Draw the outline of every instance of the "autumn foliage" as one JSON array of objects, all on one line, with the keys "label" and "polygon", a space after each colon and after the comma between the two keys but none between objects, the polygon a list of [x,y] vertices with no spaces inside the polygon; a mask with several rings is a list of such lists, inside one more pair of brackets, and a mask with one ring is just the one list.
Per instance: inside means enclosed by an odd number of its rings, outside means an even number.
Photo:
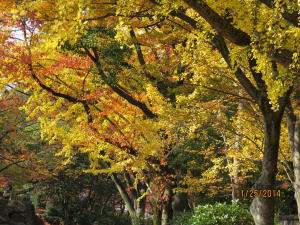
[{"label": "autumn foliage", "polygon": [[[41,180],[55,177],[69,165],[81,154],[89,154],[89,168],[83,172],[95,174],[107,174],[116,185],[133,220],[144,215],[146,202],[150,202],[160,224],[167,224],[176,210],[181,211],[190,209],[188,194],[203,192],[211,195],[232,192],[233,201],[237,201],[236,190],[245,186],[254,173],[262,172],[253,189],[274,189],[276,180],[299,180],[289,164],[297,165],[291,144],[289,122],[298,111],[297,95],[296,79],[299,72],[300,33],[297,14],[299,3],[288,1],[221,1],[122,1],[89,1],[4,1],[0,2],[1,12],[0,85],[2,93],[11,90],[15,112],[8,114],[1,122],[5,128],[1,142],[1,157],[6,160],[6,165],[22,162],[24,167],[35,172],[27,172],[31,179]],[[41,150],[33,152],[21,144],[10,143],[21,136],[29,121],[36,124],[40,137],[34,139],[44,143]],[[265,224],[274,218],[273,199],[256,198],[260,205],[271,207],[271,211],[260,210],[257,215],[253,203],[252,214],[257,224]],[[3,94],[0,109],[7,109],[9,96]],[[282,121],[283,115],[289,105],[293,114]],[[45,155],[55,155],[55,160],[41,161]],[[15,144],[19,147],[19,152],[9,152]],[[17,95],[17,90],[28,98],[24,99]],[[22,121],[18,120],[18,113],[22,113]],[[0,177],[4,185],[5,179]]]}]

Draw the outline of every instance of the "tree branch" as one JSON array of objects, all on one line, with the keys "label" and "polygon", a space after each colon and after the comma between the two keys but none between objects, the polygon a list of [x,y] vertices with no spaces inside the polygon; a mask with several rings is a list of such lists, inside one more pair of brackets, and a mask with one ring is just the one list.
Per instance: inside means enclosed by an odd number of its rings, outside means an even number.
[{"label": "tree branch", "polygon": [[[299,23],[298,18],[298,13],[297,11],[293,11],[293,13],[289,13],[288,11],[289,11],[286,4],[283,4],[282,7],[284,8],[284,12],[282,13],[281,13],[283,18],[297,27],[300,27],[298,23]],[[261,0],[259,1],[263,3],[267,6],[272,9],[275,8],[275,4],[274,0]]]},{"label": "tree branch", "polygon": [[11,196],[12,195],[17,195],[26,193],[34,189],[34,187],[30,187],[30,188],[20,191],[14,191],[10,193],[4,193],[3,196],[5,198],[7,198]]}]

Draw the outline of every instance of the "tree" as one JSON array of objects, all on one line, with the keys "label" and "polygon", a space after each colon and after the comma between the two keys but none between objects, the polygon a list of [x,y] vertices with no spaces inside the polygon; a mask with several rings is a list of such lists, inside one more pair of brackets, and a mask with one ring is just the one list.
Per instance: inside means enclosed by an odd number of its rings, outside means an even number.
[{"label": "tree", "polygon": [[[86,220],[89,216],[95,217],[97,213],[103,216],[107,215],[110,211],[115,212],[116,205],[122,205],[123,203],[114,184],[111,180],[106,178],[106,175],[94,175],[90,173],[84,173],[83,170],[88,169],[88,159],[87,154],[75,156],[72,164],[67,165],[63,168],[55,175],[43,181],[41,181],[35,184],[35,192],[34,197],[36,206],[38,206],[42,200],[43,204],[52,205],[47,208],[56,207],[56,211],[61,211],[63,215],[64,224],[77,223],[80,221]],[[56,218],[50,217],[50,222]],[[92,223],[91,218],[88,218],[89,222]],[[108,209],[110,205],[112,209]]]},{"label": "tree", "polygon": [[[264,117],[265,144],[263,164],[261,177],[256,183],[253,189],[261,189],[265,190],[274,189],[275,176],[276,172],[280,132],[280,124],[285,107],[292,88],[292,84],[295,77],[294,73],[299,74],[299,70],[297,54],[299,47],[293,37],[298,35],[297,9],[299,9],[296,3],[289,3],[281,5],[270,1],[236,3],[236,1],[222,2],[222,9],[219,8],[219,2],[190,1],[184,1],[188,6],[194,10],[193,14],[189,17],[178,10],[182,5],[185,10],[185,5],[179,3],[170,8],[169,3],[162,3],[160,11],[157,11],[156,16],[164,11],[166,16],[173,15],[183,20],[191,25],[197,31],[199,35],[192,38],[200,43],[202,49],[203,43],[211,40],[214,47],[218,49],[224,59],[230,68],[232,68],[237,80],[245,89],[254,101],[259,107]],[[272,198],[256,198],[253,203],[252,207],[252,211],[256,224],[270,224],[274,217],[274,212],[273,208],[274,202]],[[207,28],[214,28],[219,33],[212,36]],[[267,22],[264,13],[270,14],[272,19]],[[202,26],[196,27],[198,21],[205,22]],[[283,38],[279,37],[276,32],[280,32],[285,38],[283,44]],[[248,69],[251,73],[245,73],[240,66]],[[285,68],[277,70],[277,63]],[[239,60],[238,54],[243,54],[243,59]],[[287,13],[289,7],[295,12]],[[243,20],[247,14],[249,19]],[[223,37],[229,42],[227,45]],[[229,43],[234,44],[228,48]],[[125,8],[121,13],[129,9]],[[281,75],[284,79],[278,79]],[[287,35],[290,31],[291,36]],[[199,34],[202,31],[204,35]]]},{"label": "tree", "polygon": [[[37,135],[38,123],[26,121],[26,115],[23,110],[18,109],[27,101],[27,96],[21,89],[17,90],[11,90],[9,86],[7,88],[2,96],[0,105],[1,111],[1,154],[1,167],[0,171],[2,180],[1,181],[1,186],[4,190],[3,198],[8,198],[13,195],[24,194],[32,189],[32,187],[28,186],[28,182],[33,180],[38,172],[36,166],[38,164],[37,159],[34,155],[37,149],[41,148],[41,143],[37,139],[36,133]],[[23,189],[23,185],[27,185],[28,189],[19,191],[18,189]]]},{"label": "tree", "polygon": [[[192,59],[193,54],[183,54],[193,51],[201,50],[216,55],[220,62],[223,57],[222,70],[225,64],[234,73],[236,82],[242,85],[252,99],[259,107],[264,118],[264,127],[265,144],[262,173],[253,189],[274,190],[280,134],[280,126],[283,113],[291,91],[295,74],[299,74],[298,58],[299,45],[295,38],[299,33],[297,21],[297,13],[298,7],[295,3],[275,4],[271,1],[248,1],[244,2],[228,1],[219,8],[219,2],[211,1],[186,1],[174,4],[153,2],[135,2],[134,7],[126,1],[106,4],[90,2],[84,4],[80,2],[65,3],[55,2],[50,4],[35,2],[10,6],[6,10],[14,13],[19,12],[21,17],[28,12],[36,12],[35,17],[43,20],[43,39],[34,43],[39,38],[31,39],[33,44],[38,44],[45,51],[54,49],[60,41],[67,41],[72,45],[81,36],[84,28],[91,25],[90,21],[96,21],[108,27],[119,27],[118,37],[121,42],[127,42],[129,33],[135,46],[142,74],[142,79],[129,68],[123,71],[130,71],[131,79],[136,81],[138,76],[143,82],[130,83],[119,76],[114,76],[114,70],[108,57],[102,59],[99,49],[92,45],[81,45],[82,48],[96,66],[94,72],[107,86],[109,90],[113,90],[121,99],[120,103],[125,104],[127,108],[134,106],[140,114],[139,129],[142,124],[147,123],[158,129],[166,130],[175,127],[170,118],[162,116],[161,111],[170,112],[168,105],[161,100],[169,95],[162,90],[168,90],[173,85],[179,85],[189,80],[187,75],[193,76],[192,83],[199,83],[203,77],[198,71],[202,71],[201,57],[206,57],[200,54],[196,57],[193,64],[181,66],[185,73],[174,74],[174,67],[180,68],[178,61],[184,62]],[[83,105],[88,116],[89,124],[94,122],[90,108],[85,99],[72,98],[44,84],[53,84],[49,79],[41,79],[37,73],[37,65],[30,54],[31,62],[27,60],[31,78],[35,80],[41,87],[55,95]],[[255,199],[252,209],[253,214],[257,224],[270,224],[274,217],[274,202],[272,198],[260,198]],[[160,62],[164,61],[158,54],[169,56],[165,59],[173,66],[167,73],[152,69],[157,67],[146,66],[147,58],[156,54]],[[153,122],[157,118],[170,122],[166,126]],[[183,53],[171,49],[182,45]],[[140,91],[146,93],[147,98],[136,94]],[[165,47],[159,54],[155,46]],[[122,143],[120,146],[123,151],[128,143]],[[150,134],[149,130],[142,130],[143,134]],[[115,25],[116,19],[120,19],[120,25]],[[146,31],[140,32],[135,32],[141,27]],[[129,145],[125,149],[135,152]],[[171,141],[171,135],[177,132],[173,131],[168,134]],[[65,32],[56,32],[57,27]],[[171,60],[169,51],[174,52]],[[97,4],[101,4],[101,10],[98,10]],[[32,31],[31,37],[38,37]],[[142,114],[149,119],[142,120]],[[160,33],[154,38],[153,32]],[[137,84],[142,84],[142,91]],[[118,146],[119,141],[113,143]],[[126,120],[131,121],[127,115]],[[139,164],[146,161],[140,160]],[[290,10],[295,12],[286,13]],[[152,143],[162,143],[156,141]]]},{"label": "tree", "polygon": [[296,97],[297,98],[293,97],[295,101],[289,100],[285,111],[286,120],[288,131],[288,137],[293,163],[293,169],[292,176],[289,177],[293,188],[295,192],[295,198],[297,202],[298,210],[298,216],[300,207],[299,206],[300,203],[299,188],[300,181],[299,160],[299,114],[297,119],[297,115],[295,111],[297,107],[298,101],[297,94],[298,96],[298,90],[296,89],[294,95],[295,93]]},{"label": "tree", "polygon": [[[144,215],[145,205],[146,187],[145,182],[138,183],[133,195],[138,202],[136,210],[117,174],[123,171],[127,166],[132,168],[138,180],[142,179],[143,170],[149,170],[145,165],[154,167],[149,162],[157,164],[154,168],[166,161],[158,154],[163,154],[162,144],[173,143],[174,135],[169,138],[164,133],[166,124],[160,124],[153,120],[154,131],[143,131],[143,124],[147,123],[140,112],[134,109],[128,114],[124,114],[123,105],[128,106],[124,100],[113,95],[112,91],[119,92],[135,104],[144,106],[145,113],[155,118],[154,113],[148,110],[145,103],[137,101],[116,85],[114,75],[121,71],[118,67],[114,68],[111,61],[105,61],[105,69],[111,72],[112,77],[108,77],[103,73],[100,81],[91,65],[89,58],[56,53],[56,60],[51,60],[42,65],[44,54],[34,54],[37,60],[42,60],[33,62],[34,59],[31,54],[26,56],[23,48],[16,45],[11,45],[11,50],[16,48],[23,52],[17,57],[12,57],[8,51],[3,56],[3,68],[9,64],[11,59],[14,60],[15,65],[22,67],[33,76],[26,77],[26,73],[20,73],[20,82],[26,82],[27,78],[38,81],[30,87],[35,88],[34,93],[28,101],[26,108],[31,118],[38,117],[45,128],[43,133],[50,142],[61,140],[64,147],[62,152],[67,156],[67,162],[71,161],[74,154],[80,151],[84,152],[99,148],[99,152],[91,151],[91,165],[93,173],[110,172],[112,179],[116,184],[126,204],[133,219]],[[91,59],[95,57],[88,51],[93,50],[96,58],[100,54],[111,54],[110,57],[117,55],[113,62],[121,63],[119,54],[127,54],[128,47],[124,46],[124,50],[114,41],[109,40],[110,33],[100,27],[89,31],[80,41],[78,46],[67,43],[60,49],[70,51],[69,47],[78,54],[87,54]],[[169,177],[168,182],[163,184],[164,190],[161,198],[163,223],[167,223],[172,215],[171,203],[173,194],[172,190],[175,173],[164,165],[159,169],[160,173],[174,175]],[[70,72],[79,75],[74,87],[68,85],[64,80],[69,76]],[[113,102],[122,106],[113,111],[110,107],[104,108],[101,101]],[[100,45],[96,42],[89,42],[90,35],[96,37],[101,44],[108,40],[108,46]],[[4,81],[10,83],[12,69],[5,75],[8,79]],[[144,148],[151,152],[140,150],[139,155],[134,148],[141,148],[144,143]],[[68,94],[59,92],[55,88],[68,90]],[[133,135],[137,135],[143,139],[131,140]],[[98,170],[98,158],[104,169]],[[74,145],[81,146],[76,151],[72,149]],[[63,77],[59,78],[56,74],[58,70]],[[22,60],[29,62],[27,66],[22,64]],[[118,54],[113,51],[106,51],[114,47]],[[165,104],[161,96],[157,99]],[[135,123],[133,128],[134,119],[142,124]],[[76,99],[71,95],[77,94]],[[84,94],[83,98],[78,90]],[[132,133],[131,128],[137,130]],[[41,88],[47,91],[40,92]],[[62,107],[62,102],[67,107]],[[51,86],[58,84],[63,86]],[[33,48],[29,51],[37,50]],[[101,120],[98,116],[103,116]],[[51,110],[46,109],[50,106]]]}]

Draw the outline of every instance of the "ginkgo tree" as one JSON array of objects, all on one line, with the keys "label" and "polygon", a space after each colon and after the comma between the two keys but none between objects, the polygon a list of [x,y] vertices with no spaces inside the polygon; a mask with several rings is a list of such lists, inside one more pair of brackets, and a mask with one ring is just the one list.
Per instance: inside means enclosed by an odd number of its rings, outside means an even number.
[{"label": "ginkgo tree", "polygon": [[[219,51],[227,64],[233,71],[237,80],[246,90],[253,100],[259,107],[264,118],[264,129],[265,143],[262,174],[253,189],[262,190],[274,190],[280,135],[281,119],[295,79],[299,73],[299,64],[298,60],[299,44],[296,40],[299,35],[298,13],[299,5],[295,2],[257,1],[228,1],[224,2],[214,1],[191,1],[187,1],[172,3],[167,1],[163,2],[152,1],[158,10],[153,10],[153,18],[157,19],[163,16],[173,16],[188,24],[192,27],[186,38],[192,41],[191,47],[202,49],[206,43]],[[251,208],[256,224],[270,224],[274,217],[273,198],[257,197],[254,201]],[[126,7],[127,1],[118,3],[123,6],[117,11],[117,15],[135,15],[136,11],[148,7],[143,3],[135,4],[136,8]],[[132,26],[130,18],[128,18],[128,26]],[[193,65],[196,69],[198,64]]]},{"label": "ginkgo tree", "polygon": [[[191,99],[198,94],[193,85],[200,85],[214,76],[205,72],[205,59],[208,54],[215,57],[215,71],[235,74],[233,80],[244,87],[253,102],[258,105],[264,119],[264,145],[262,174],[253,189],[274,190],[280,135],[281,119],[299,69],[298,55],[299,49],[299,28],[297,14],[299,6],[296,2],[258,1],[186,1],[173,2],[139,1],[96,2],[68,1],[29,1],[12,4],[10,0],[1,2],[3,27],[12,27],[20,24],[24,32],[24,44],[3,51],[3,55],[12,54],[3,62],[4,82],[26,81],[32,84],[38,90],[43,89],[30,100],[28,107],[33,116],[39,116],[45,125],[45,134],[54,141],[64,136],[65,146],[62,152],[71,159],[71,144],[86,142],[82,150],[91,152],[92,171],[98,167],[96,158],[100,158],[109,164],[110,172],[118,172],[130,163],[134,171],[150,169],[147,165],[154,165],[162,161],[162,156],[181,142],[177,130],[189,126],[189,135],[200,126],[201,115],[197,108],[181,107],[174,107],[174,91],[188,93]],[[257,197],[250,208],[257,224],[272,224],[274,216],[274,198]],[[84,41],[80,38],[87,35],[93,25],[101,25],[108,30],[114,28],[118,31],[115,38],[121,43],[114,56],[105,47],[113,43],[102,38],[106,31],[97,36],[90,33]],[[81,68],[74,70],[69,67],[59,68],[58,51],[59,46],[63,46],[69,51],[78,50],[70,63],[82,60]],[[138,60],[123,62],[128,48],[134,49]],[[29,107],[38,100],[44,104],[39,107]],[[57,99],[54,103],[46,100],[50,94]],[[49,108],[57,119],[49,120]],[[68,123],[57,124],[59,118],[67,119]],[[69,123],[75,115],[76,123]],[[83,54],[88,57],[84,60],[79,56]],[[181,100],[179,95],[176,99],[179,104]],[[87,64],[94,65],[87,69]],[[30,17],[32,22],[24,19]],[[4,38],[9,36],[6,31]],[[23,52],[19,54],[11,52]]]}]

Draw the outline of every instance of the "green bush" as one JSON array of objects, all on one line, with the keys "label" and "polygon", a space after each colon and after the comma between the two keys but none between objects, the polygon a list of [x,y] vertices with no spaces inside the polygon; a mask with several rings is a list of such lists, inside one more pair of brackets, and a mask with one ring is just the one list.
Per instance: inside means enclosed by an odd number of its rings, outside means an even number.
[{"label": "green bush", "polygon": [[174,219],[170,224],[173,225],[193,225],[191,224],[200,225],[249,225],[254,224],[253,218],[249,210],[243,208],[239,205],[235,204],[231,204],[229,205],[225,203],[217,203],[213,205],[208,205],[202,206],[200,205],[194,209],[194,213],[188,212],[178,213]]},{"label": "green bush", "polygon": [[63,221],[64,216],[63,212],[54,206],[50,204],[47,204],[45,210],[46,208],[46,213],[44,215],[45,220],[50,223],[52,224],[52,222],[56,219],[60,219],[60,221]]},{"label": "green bush", "polygon": [[173,220],[170,221],[170,225],[186,225],[190,224],[188,222],[194,214],[192,211],[188,211],[186,212],[178,212],[173,216]]}]

